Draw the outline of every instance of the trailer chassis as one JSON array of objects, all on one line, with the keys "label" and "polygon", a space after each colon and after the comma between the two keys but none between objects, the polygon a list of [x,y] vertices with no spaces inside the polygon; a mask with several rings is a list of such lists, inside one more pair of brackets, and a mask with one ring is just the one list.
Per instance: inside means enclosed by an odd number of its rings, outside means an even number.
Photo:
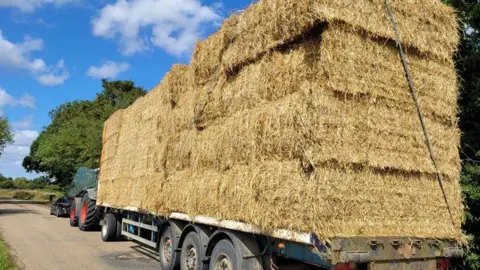
[{"label": "trailer chassis", "polygon": [[[270,269],[277,256],[292,259],[313,266],[325,269],[341,269],[345,270],[362,268],[369,269],[443,269],[450,268],[452,261],[463,256],[463,250],[461,245],[455,241],[445,240],[401,237],[395,238],[388,237],[370,238],[361,237],[345,238],[337,238],[326,241],[322,241],[313,234],[301,233],[285,230],[278,230],[266,234],[254,226],[236,221],[220,221],[213,218],[200,216],[192,217],[182,213],[173,213],[167,217],[163,217],[150,213],[144,213],[133,207],[117,208],[105,205],[98,206],[102,216],[108,213],[114,214],[121,223],[121,235],[159,252],[160,256],[166,252],[161,243],[162,233],[169,229],[173,236],[168,247],[177,265],[180,259],[184,242],[189,234],[195,234],[201,242],[201,254],[196,254],[203,264],[208,266],[212,259],[212,254],[217,244],[226,239],[232,243],[236,251],[237,267],[231,269]],[[102,219],[101,225],[105,224]]]}]

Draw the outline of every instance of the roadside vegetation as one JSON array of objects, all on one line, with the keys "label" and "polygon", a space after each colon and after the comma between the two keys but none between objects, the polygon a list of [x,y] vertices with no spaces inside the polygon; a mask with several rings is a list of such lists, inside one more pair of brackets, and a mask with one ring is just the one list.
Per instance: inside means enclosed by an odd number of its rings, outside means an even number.
[{"label": "roadside vegetation", "polygon": [[18,269],[11,255],[10,255],[8,247],[2,239],[0,239],[0,270],[13,270]]},{"label": "roadside vegetation", "polygon": [[146,91],[140,87],[136,87],[132,81],[114,81],[102,80],[102,90],[93,101],[80,101],[68,102],[59,106],[54,110],[50,112],[51,123],[45,127],[39,136],[32,144],[29,155],[23,160],[23,165],[27,171],[32,172],[43,173],[56,180],[56,183],[65,188],[70,184],[75,173],[80,167],[95,168],[99,167],[102,144],[103,124],[116,110],[126,108],[137,99],[145,95]]},{"label": "roadside vegetation", "polygon": [[9,177],[5,177],[0,174],[0,189],[4,189],[37,190],[43,190],[47,191],[58,192],[62,191],[62,188],[57,184],[52,184],[50,178],[42,176],[34,179],[30,180],[24,177],[15,178],[15,179]]},{"label": "roadside vegetation", "polygon": [[57,184],[52,184],[49,178],[45,177],[39,177],[32,180],[28,180],[27,178],[21,177],[13,179],[0,174],[0,197],[20,199],[21,200],[27,200],[40,201],[49,200],[52,195],[56,198],[62,195],[64,190]]},{"label": "roadside vegetation", "polygon": [[12,198],[16,199],[23,200],[42,201],[49,200],[53,194],[54,198],[59,198],[63,193],[58,191],[54,191],[34,190],[27,190],[5,189],[0,189],[0,197],[8,198]]}]

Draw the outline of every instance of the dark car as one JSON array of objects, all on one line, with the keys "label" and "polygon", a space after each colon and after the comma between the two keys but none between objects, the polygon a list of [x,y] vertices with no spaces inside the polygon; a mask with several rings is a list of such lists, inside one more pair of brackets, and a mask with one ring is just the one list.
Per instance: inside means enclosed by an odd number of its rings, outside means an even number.
[{"label": "dark car", "polygon": [[54,215],[58,217],[63,216],[68,216],[72,203],[73,200],[66,196],[63,196],[54,202],[51,206],[50,210],[50,214]]}]

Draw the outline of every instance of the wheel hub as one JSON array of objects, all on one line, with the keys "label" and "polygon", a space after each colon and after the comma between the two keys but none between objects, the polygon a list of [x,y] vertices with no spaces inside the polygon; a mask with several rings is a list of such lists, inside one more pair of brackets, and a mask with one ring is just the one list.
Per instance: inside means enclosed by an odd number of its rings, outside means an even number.
[{"label": "wheel hub", "polygon": [[102,235],[105,236],[106,236],[107,232],[107,228],[108,224],[107,223],[107,219],[104,219],[104,222],[102,224]]},{"label": "wheel hub", "polygon": [[233,270],[233,268],[230,260],[225,254],[221,254],[216,260],[214,266],[214,270]]},{"label": "wheel hub", "polygon": [[186,268],[189,270],[196,270],[197,262],[197,253],[196,249],[193,245],[189,245],[187,248],[186,253]]},{"label": "wheel hub", "polygon": [[83,206],[82,206],[80,219],[82,224],[85,222],[87,213],[87,204],[88,203],[84,202]]},{"label": "wheel hub", "polygon": [[165,238],[163,245],[162,253],[163,255],[163,259],[166,264],[167,264],[170,262],[172,255],[172,242],[170,238]]}]

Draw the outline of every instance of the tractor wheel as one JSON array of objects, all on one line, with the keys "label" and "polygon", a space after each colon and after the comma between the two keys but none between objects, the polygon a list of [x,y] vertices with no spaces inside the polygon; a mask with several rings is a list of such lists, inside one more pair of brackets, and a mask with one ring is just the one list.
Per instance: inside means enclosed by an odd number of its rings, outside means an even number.
[{"label": "tractor wheel", "polygon": [[92,200],[88,197],[87,193],[83,198],[81,203],[80,206],[81,208],[79,218],[79,229],[83,231],[90,231],[95,230],[99,228],[99,216],[96,209],[96,200]]},{"label": "tractor wheel", "polygon": [[72,203],[70,210],[70,226],[74,227],[78,226],[78,216],[76,216],[76,204],[75,199]]}]

